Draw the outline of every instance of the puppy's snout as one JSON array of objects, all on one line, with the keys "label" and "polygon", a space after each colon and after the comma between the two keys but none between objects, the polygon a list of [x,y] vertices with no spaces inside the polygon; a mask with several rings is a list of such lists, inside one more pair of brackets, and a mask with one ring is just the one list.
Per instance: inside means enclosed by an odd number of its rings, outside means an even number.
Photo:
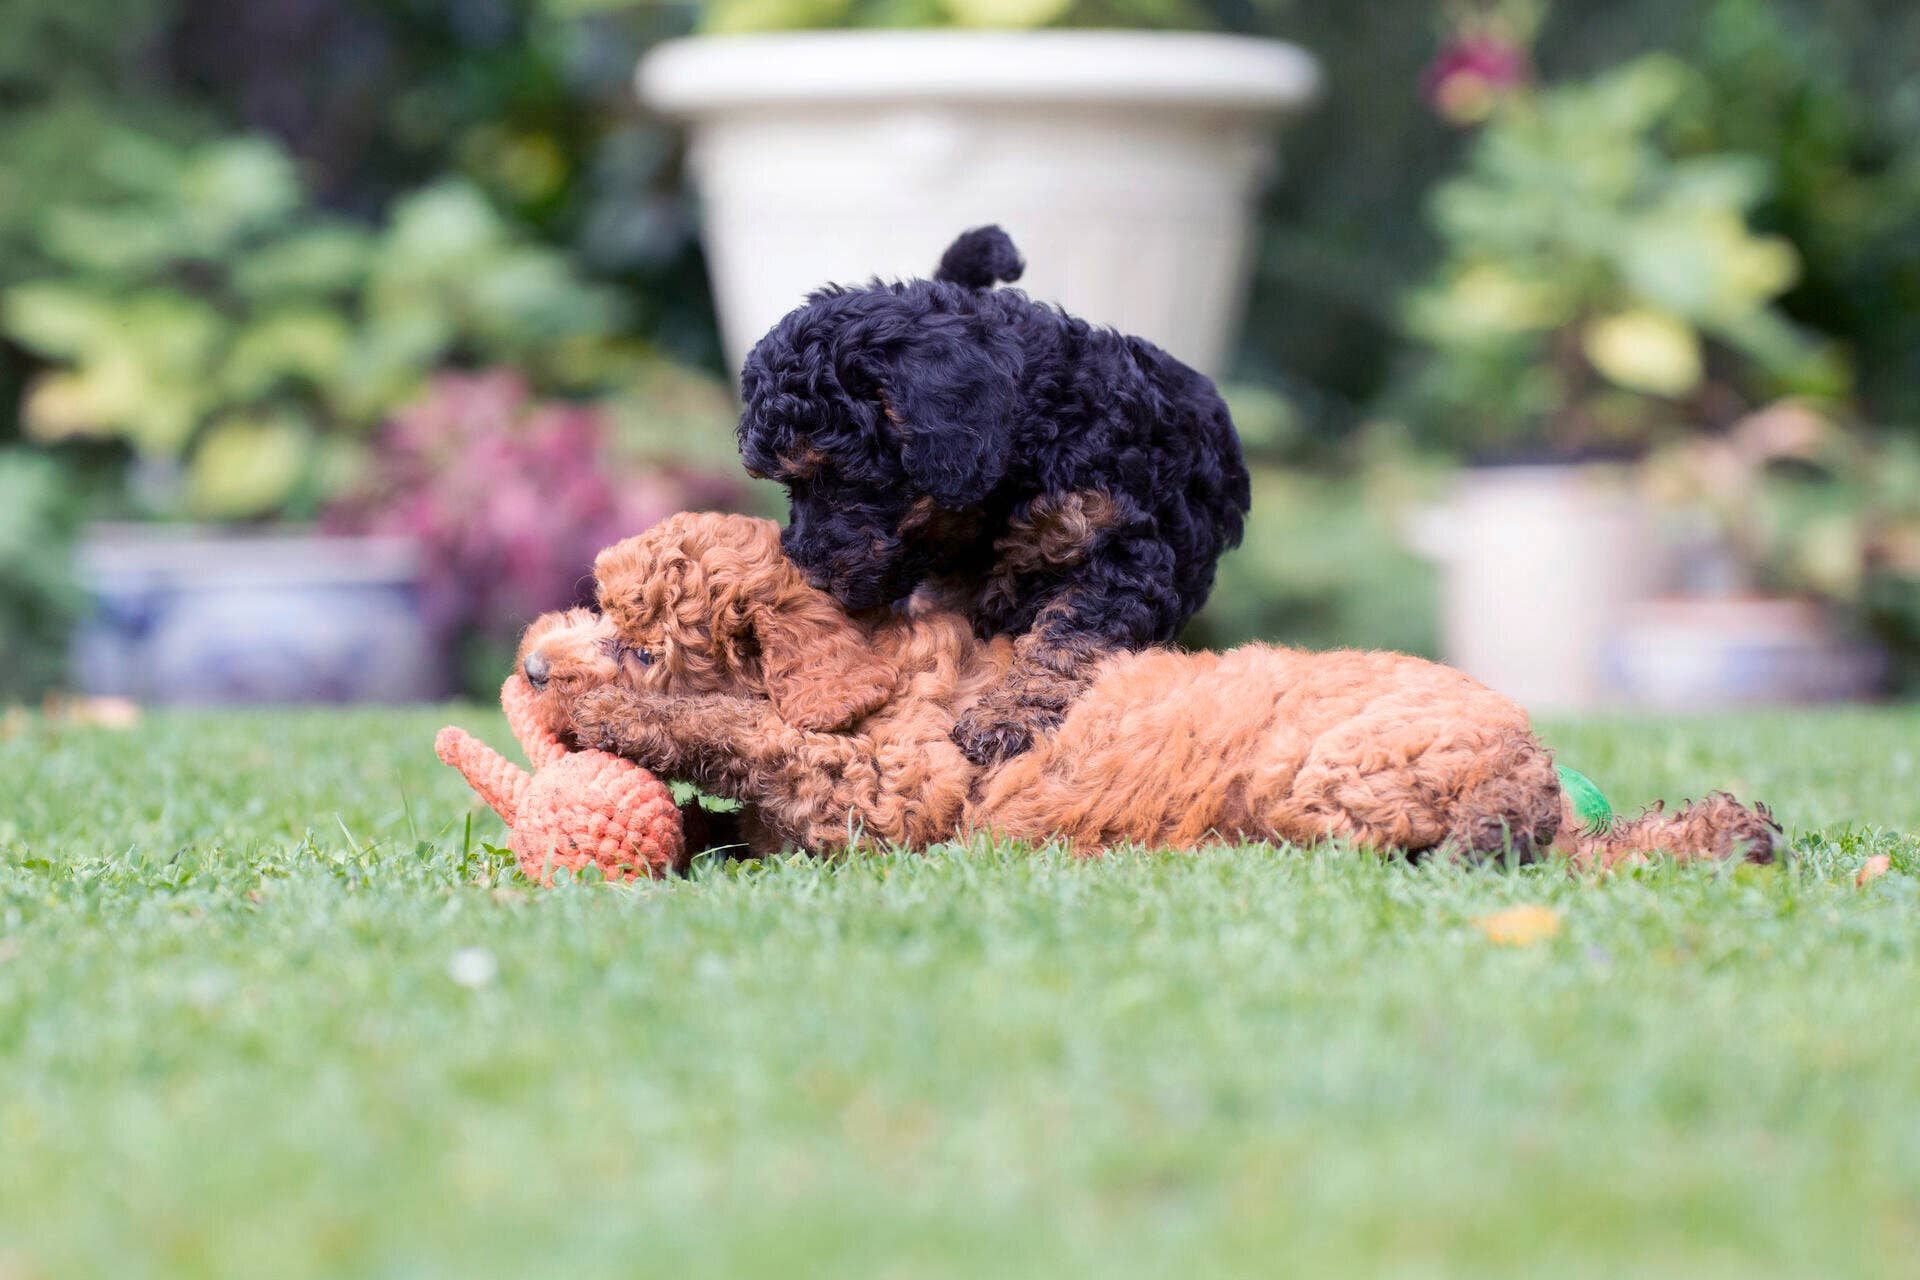
[{"label": "puppy's snout", "polygon": [[525,677],[535,690],[542,690],[547,682],[550,670],[550,662],[537,651],[527,655],[522,664]]}]

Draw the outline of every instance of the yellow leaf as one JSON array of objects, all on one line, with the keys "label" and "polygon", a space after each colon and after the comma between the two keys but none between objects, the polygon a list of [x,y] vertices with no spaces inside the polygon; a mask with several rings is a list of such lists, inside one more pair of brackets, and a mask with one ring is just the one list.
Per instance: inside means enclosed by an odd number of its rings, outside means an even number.
[{"label": "yellow leaf", "polygon": [[1888,873],[1891,867],[1891,857],[1885,854],[1878,854],[1868,858],[1862,866],[1856,876],[1856,887],[1863,887]]},{"label": "yellow leaf", "polygon": [[1564,320],[1567,310],[1563,287],[1554,281],[1523,278],[1497,263],[1479,262],[1465,268],[1441,289],[1426,291],[1414,298],[1409,319],[1417,333],[1452,344],[1481,342],[1553,328]]},{"label": "yellow leaf", "polygon": [[1017,29],[1042,27],[1058,19],[1071,7],[1071,0],[946,0],[946,7],[958,26],[984,28],[1010,28]]},{"label": "yellow leaf", "polygon": [[1559,933],[1562,916],[1551,908],[1538,905],[1523,905],[1508,908],[1475,918],[1473,922],[1490,941],[1503,946],[1528,946],[1551,939]]},{"label": "yellow leaf", "polygon": [[224,519],[243,518],[272,513],[301,480],[312,458],[312,438],[302,425],[292,420],[233,417],[216,424],[206,432],[189,464],[187,476],[187,505],[196,515]]},{"label": "yellow leaf", "polygon": [[1627,389],[1671,398],[1683,395],[1693,389],[1702,377],[1702,355],[1698,335],[1690,325],[1666,313],[1649,309],[1637,309],[1598,319],[1587,325],[1582,336],[1584,351],[1594,367],[1610,380]]}]

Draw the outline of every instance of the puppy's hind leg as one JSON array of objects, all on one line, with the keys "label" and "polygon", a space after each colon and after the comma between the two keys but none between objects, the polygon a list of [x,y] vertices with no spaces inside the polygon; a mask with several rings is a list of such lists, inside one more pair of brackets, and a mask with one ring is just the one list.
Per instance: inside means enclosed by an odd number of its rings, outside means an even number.
[{"label": "puppy's hind leg", "polygon": [[1774,861],[1783,843],[1784,832],[1765,805],[1746,806],[1725,792],[1715,792],[1670,814],[1659,801],[1634,820],[1616,820],[1599,833],[1576,832],[1572,840],[1574,861],[1583,868],[1607,868],[1662,852],[1684,861],[1703,859],[1724,860],[1737,857],[1760,865]]},{"label": "puppy's hind leg", "polygon": [[1471,773],[1449,807],[1448,835],[1442,845],[1466,857],[1497,859],[1511,854],[1521,862],[1533,862],[1555,844],[1564,823],[1562,793],[1548,754],[1529,738],[1516,739]]}]

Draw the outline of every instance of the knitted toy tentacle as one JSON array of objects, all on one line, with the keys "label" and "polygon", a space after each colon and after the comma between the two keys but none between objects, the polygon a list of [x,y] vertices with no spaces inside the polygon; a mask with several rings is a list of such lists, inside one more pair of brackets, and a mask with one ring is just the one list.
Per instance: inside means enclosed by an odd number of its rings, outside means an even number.
[{"label": "knitted toy tentacle", "polygon": [[501,691],[501,701],[511,729],[536,772],[568,755],[568,749],[541,721],[536,708],[536,694],[522,676],[516,673],[506,678]]},{"label": "knitted toy tentacle", "polygon": [[442,762],[459,770],[476,793],[510,826],[515,823],[523,800],[532,781],[531,775],[462,730],[451,726],[441,729],[435,740],[436,755]]}]

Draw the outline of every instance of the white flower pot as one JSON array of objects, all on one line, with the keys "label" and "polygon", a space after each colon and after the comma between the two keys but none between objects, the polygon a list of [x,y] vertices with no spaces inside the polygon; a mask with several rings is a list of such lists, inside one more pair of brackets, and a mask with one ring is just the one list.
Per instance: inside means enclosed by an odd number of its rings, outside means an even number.
[{"label": "white flower pot", "polygon": [[736,367],[759,336],[821,283],[928,275],[959,230],[993,221],[1005,226],[1029,264],[1020,286],[1087,319],[1150,338],[1204,371],[1218,375],[1228,359],[1247,289],[1255,199],[1277,160],[1277,125],[1313,97],[1319,78],[1312,58],[1285,43],[1227,36],[1128,32],[980,32],[920,31],[693,38],[665,43],[641,61],[637,85],[646,104],[690,124],[690,163],[704,202],[705,241],[724,338]]},{"label": "white flower pot", "polygon": [[1662,590],[1670,574],[1670,557],[1654,514],[1614,467],[1540,465],[1472,468],[1460,472],[1445,503],[1415,515],[1408,530],[1413,546],[1441,567],[1443,657],[1535,712],[1579,712],[1617,699],[1606,669],[1607,651],[1630,607]]}]

